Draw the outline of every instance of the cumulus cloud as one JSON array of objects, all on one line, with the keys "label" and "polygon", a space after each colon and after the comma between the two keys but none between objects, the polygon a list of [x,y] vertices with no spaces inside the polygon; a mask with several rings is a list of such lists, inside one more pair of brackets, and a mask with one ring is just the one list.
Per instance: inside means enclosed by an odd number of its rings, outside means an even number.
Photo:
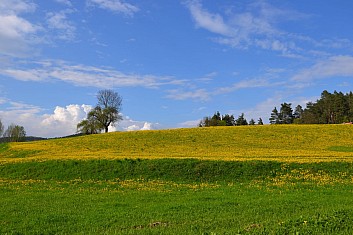
[{"label": "cumulus cloud", "polygon": [[139,8],[131,4],[118,0],[88,0],[87,4],[90,6],[94,7],[98,7],[102,9],[111,11],[117,13],[123,13],[123,14],[131,16],[138,11],[139,11]]},{"label": "cumulus cloud", "polygon": [[145,122],[142,128],[140,129],[143,130],[152,130],[153,129],[152,124],[152,123]]},{"label": "cumulus cloud", "polygon": [[143,121],[138,121],[134,120],[127,116],[126,115],[120,123],[119,122],[118,130],[126,131],[130,131],[149,130],[154,130],[162,128],[160,127],[162,126],[158,123],[154,123]]},{"label": "cumulus cloud", "polygon": [[43,115],[43,120],[41,123],[43,126],[53,128],[57,128],[56,127],[60,128],[63,126],[67,127],[71,131],[76,128],[77,123],[79,122],[86,117],[87,113],[92,107],[88,105],[74,105],[72,104],[65,107],[62,107],[58,106],[54,109],[54,113],[52,114],[47,114]]}]

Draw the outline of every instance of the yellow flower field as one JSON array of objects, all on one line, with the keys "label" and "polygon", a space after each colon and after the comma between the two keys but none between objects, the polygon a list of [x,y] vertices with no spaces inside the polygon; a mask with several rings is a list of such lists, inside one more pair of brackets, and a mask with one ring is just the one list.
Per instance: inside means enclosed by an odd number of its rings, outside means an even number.
[{"label": "yellow flower field", "polygon": [[2,164],[6,163],[28,161],[42,161],[60,159],[75,159],[79,160],[92,159],[113,159],[138,158],[145,159],[168,158],[190,158],[233,161],[254,160],[273,160],[285,162],[296,162],[353,161],[353,125],[265,125],[260,126],[218,127],[162,130],[154,131],[121,132],[52,140],[22,143],[11,143],[6,151],[0,152],[0,160]]}]

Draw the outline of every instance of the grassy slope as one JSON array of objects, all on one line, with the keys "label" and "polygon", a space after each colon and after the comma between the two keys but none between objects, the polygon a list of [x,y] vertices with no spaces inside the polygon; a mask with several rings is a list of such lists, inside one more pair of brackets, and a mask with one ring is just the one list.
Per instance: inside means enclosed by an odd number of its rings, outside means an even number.
[{"label": "grassy slope", "polygon": [[10,145],[10,151],[21,151],[23,157],[11,157],[7,155],[0,158],[2,163],[30,160],[77,159],[105,159],[146,158],[150,159],[163,158],[192,158],[218,160],[272,160],[296,162],[339,161],[353,161],[353,126],[345,125],[280,125],[278,126],[255,126],[231,127],[181,129],[154,131],[126,132],[86,136],[74,138],[24,143],[15,143]]},{"label": "grassy slope", "polygon": [[353,234],[353,221],[352,198],[353,184],[353,143],[353,126],[338,125],[330,126],[294,126],[266,126],[223,128],[185,129],[106,134],[28,143],[17,143],[0,146],[0,205],[0,233],[6,234],[193,234]]}]

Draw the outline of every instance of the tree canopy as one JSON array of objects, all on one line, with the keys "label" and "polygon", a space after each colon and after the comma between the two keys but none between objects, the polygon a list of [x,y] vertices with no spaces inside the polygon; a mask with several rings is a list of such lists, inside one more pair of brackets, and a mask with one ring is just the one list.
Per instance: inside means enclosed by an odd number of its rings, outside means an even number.
[{"label": "tree canopy", "polygon": [[25,141],[26,134],[25,130],[23,126],[15,125],[16,124],[11,124],[6,130],[4,133],[3,137],[6,139],[10,142],[18,142]]},{"label": "tree canopy", "polygon": [[[200,121],[199,126],[200,127],[220,126],[237,126],[246,125],[250,124],[254,126],[255,122],[253,119],[248,123],[245,117],[245,113],[240,114],[236,120],[234,116],[235,115],[224,114],[226,115],[221,115],[219,111],[218,111],[211,117],[205,117]],[[262,120],[260,117],[258,124],[261,125],[263,124]]]},{"label": "tree canopy", "polygon": [[334,93],[331,93],[325,90],[321,93],[321,97],[315,102],[307,102],[305,110],[301,105],[297,105],[293,112],[290,103],[285,103],[281,104],[281,108],[279,113],[276,107],[272,110],[270,120],[269,118],[271,124],[289,124],[293,123],[300,124],[338,124],[353,121],[353,94],[352,92],[344,94],[341,92],[334,91]]}]

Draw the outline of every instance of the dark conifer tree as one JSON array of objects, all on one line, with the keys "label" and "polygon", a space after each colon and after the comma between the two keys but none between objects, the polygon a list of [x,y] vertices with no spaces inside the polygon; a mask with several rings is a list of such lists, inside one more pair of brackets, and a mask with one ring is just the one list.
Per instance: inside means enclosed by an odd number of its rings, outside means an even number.
[{"label": "dark conifer tree", "polygon": [[270,124],[280,124],[280,116],[278,111],[276,107],[272,110],[271,115],[270,119],[269,117]]},{"label": "dark conifer tree", "polygon": [[248,125],[248,123],[244,116],[244,113],[242,113],[235,122],[237,126],[244,125]]}]

